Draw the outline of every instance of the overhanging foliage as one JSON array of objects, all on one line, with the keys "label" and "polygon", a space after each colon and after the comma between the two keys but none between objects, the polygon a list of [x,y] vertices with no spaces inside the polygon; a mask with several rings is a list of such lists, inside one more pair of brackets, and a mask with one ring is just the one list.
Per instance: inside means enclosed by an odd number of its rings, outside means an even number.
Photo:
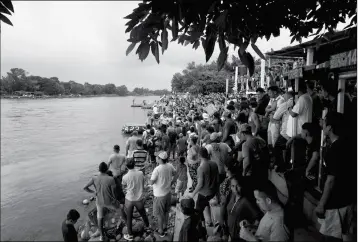
[{"label": "overhanging foliage", "polygon": [[218,69],[222,69],[227,59],[229,44],[239,48],[238,55],[243,63],[248,67],[251,75],[254,73],[254,59],[246,50],[249,44],[260,57],[264,59],[264,56],[255,44],[257,39],[264,37],[268,40],[272,36],[276,37],[280,35],[280,28],[289,28],[292,37],[291,42],[307,37],[311,34],[319,33],[323,28],[333,32],[339,22],[344,22],[347,17],[352,19],[350,25],[356,24],[356,0],[351,0],[229,0],[144,0],[132,13],[124,18],[128,19],[126,33],[130,33],[129,43],[131,43],[127,50],[127,55],[138,45],[136,53],[141,61],[146,59],[150,50],[159,64],[159,48],[163,55],[169,44],[168,36],[171,31],[172,40],[184,45],[191,44],[195,50],[201,44],[205,52],[207,62],[209,61],[215,48],[215,43],[219,42],[220,54],[217,61]]},{"label": "overhanging foliage", "polygon": [[0,5],[0,21],[4,22],[5,23],[12,26],[12,22],[3,14],[12,15],[11,12],[14,13],[14,9],[11,0],[1,0]]}]

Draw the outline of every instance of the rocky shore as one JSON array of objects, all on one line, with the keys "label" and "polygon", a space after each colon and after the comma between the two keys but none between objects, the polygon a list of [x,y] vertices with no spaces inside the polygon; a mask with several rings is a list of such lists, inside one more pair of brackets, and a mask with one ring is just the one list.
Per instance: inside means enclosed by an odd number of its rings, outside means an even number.
[{"label": "rocky shore", "polygon": [[[175,183],[172,187],[172,207],[169,216],[167,231],[167,235],[163,238],[159,237],[157,233],[154,231],[149,232],[144,230],[144,223],[139,213],[134,208],[133,221],[133,225],[134,241],[171,241],[173,240],[176,211],[176,199],[174,195]],[[119,214],[114,211],[108,210],[104,218],[104,230],[108,241],[127,241],[122,237],[127,231],[126,225],[120,218]],[[96,209],[95,200],[94,200],[87,205],[86,206],[85,211],[89,211],[83,224],[78,228],[78,236],[83,241],[99,241],[99,237],[90,238],[90,236],[96,232],[97,228],[96,221],[96,215],[92,212]],[[151,186],[148,186],[148,182],[151,176],[153,169],[149,166],[146,171],[145,198],[145,207],[150,224],[153,229],[157,228],[157,218],[153,216],[153,191]],[[172,162],[173,165],[176,166],[176,162]]]}]

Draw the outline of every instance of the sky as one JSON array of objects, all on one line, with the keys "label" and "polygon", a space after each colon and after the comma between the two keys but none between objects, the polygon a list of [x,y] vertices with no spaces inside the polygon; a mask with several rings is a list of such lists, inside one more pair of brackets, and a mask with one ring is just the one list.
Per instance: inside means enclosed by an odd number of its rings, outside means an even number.
[{"label": "sky", "polygon": [[[14,26],[12,27],[1,23],[1,75],[3,76],[12,68],[23,68],[31,74],[46,77],[57,77],[62,81],[75,81],[79,83],[102,84],[112,83],[117,86],[125,85],[131,90],[136,87],[144,87],[152,89],[171,89],[171,79],[176,72],[181,72],[191,60],[198,64],[205,64],[205,54],[201,46],[196,50],[192,49],[189,45],[185,47],[176,43],[170,42],[168,50],[160,58],[159,66],[150,52],[146,60],[141,62],[135,53],[136,47],[129,56],[124,55],[129,44],[127,40],[130,34],[125,34],[127,20],[123,18],[132,12],[139,2],[133,1],[41,1],[13,1],[15,12],[10,18]],[[280,36],[269,40],[259,39],[256,44],[263,53],[273,50],[278,50],[290,45],[289,31],[282,29]],[[219,54],[219,48],[216,49],[209,62],[216,60]],[[255,54],[249,47],[248,52]],[[234,53],[232,48],[229,54]]]}]

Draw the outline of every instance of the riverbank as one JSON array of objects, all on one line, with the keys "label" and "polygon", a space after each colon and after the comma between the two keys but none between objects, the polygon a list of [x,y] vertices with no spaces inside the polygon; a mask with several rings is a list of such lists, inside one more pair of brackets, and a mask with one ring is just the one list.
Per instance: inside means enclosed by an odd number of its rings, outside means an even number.
[{"label": "riverbank", "polygon": [[[0,99],[54,99],[73,98],[84,98],[103,97],[128,97],[133,95],[125,96],[120,96],[116,94],[103,94],[101,95],[70,95],[52,96],[26,96],[8,95],[2,95],[1,94]],[[155,95],[151,95],[147,94],[149,95],[135,95],[132,97],[138,97],[157,96]]]}]

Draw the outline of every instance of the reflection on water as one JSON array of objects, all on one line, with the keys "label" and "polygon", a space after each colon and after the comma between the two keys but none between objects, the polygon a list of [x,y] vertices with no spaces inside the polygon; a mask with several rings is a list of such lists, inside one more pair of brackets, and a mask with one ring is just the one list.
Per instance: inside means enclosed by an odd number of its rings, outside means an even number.
[{"label": "reflection on water", "polygon": [[[146,119],[146,111],[139,108],[131,108],[133,97],[100,97],[96,98],[33,100],[18,99],[14,100],[1,100],[1,240],[62,240],[61,224],[69,209],[74,208],[80,211],[82,218],[88,215],[80,202],[85,198],[88,198],[88,194],[82,190],[91,175],[97,172],[97,167],[100,161],[106,161],[111,153],[114,144],[119,144],[123,152],[126,138],[121,135],[121,127],[126,123],[144,123]],[[156,100],[158,97],[135,98],[137,103],[143,100]]]}]

